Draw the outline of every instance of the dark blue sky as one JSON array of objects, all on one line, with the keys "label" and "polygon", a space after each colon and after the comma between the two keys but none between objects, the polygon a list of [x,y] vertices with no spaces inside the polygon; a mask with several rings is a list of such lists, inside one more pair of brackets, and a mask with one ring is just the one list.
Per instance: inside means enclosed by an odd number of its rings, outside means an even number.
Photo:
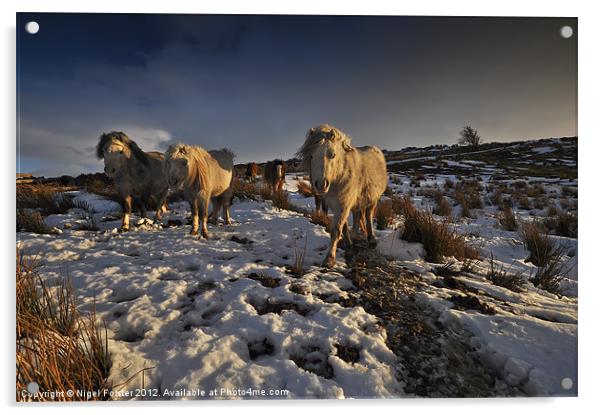
[{"label": "dark blue sky", "polygon": [[[170,143],[180,141],[201,145],[208,149],[230,147],[238,154],[237,162],[291,156],[300,145],[309,126],[329,122],[351,135],[356,145],[374,144],[387,149],[455,142],[462,126],[471,122],[488,142],[576,135],[577,47],[576,36],[566,40],[559,35],[561,26],[570,25],[576,30],[576,18],[473,18],[178,15],[58,14],[17,14],[18,109],[21,171],[47,175],[70,174],[101,170],[101,163],[95,159],[93,149],[102,131],[123,130],[147,150],[164,150]],[[41,30],[33,36],[24,31],[25,22],[38,21]]]}]

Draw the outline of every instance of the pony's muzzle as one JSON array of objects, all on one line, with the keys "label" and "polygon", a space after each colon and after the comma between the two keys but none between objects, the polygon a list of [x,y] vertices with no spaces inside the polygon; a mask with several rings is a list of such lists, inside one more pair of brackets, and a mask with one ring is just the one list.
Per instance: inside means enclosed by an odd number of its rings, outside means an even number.
[{"label": "pony's muzzle", "polygon": [[324,179],[322,180],[315,180],[314,182],[314,186],[315,190],[319,193],[324,193],[328,190],[329,184],[330,184],[328,180]]}]

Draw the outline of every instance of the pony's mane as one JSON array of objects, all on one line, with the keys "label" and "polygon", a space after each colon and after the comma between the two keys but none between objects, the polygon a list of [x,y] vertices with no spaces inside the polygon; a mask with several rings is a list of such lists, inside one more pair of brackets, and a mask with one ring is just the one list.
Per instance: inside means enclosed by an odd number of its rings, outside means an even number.
[{"label": "pony's mane", "polygon": [[217,150],[213,150],[209,151],[210,154],[214,154],[221,153],[227,155],[233,159],[237,156],[235,152],[230,149],[226,148],[224,148]]},{"label": "pony's mane", "polygon": [[200,146],[194,146],[181,143],[176,143],[178,144],[171,145],[166,152],[166,160],[167,164],[171,160],[177,158],[184,158],[188,160],[191,167],[188,179],[201,184],[207,181],[208,167],[207,160],[212,155]]},{"label": "pony's mane", "polygon": [[104,133],[100,136],[99,141],[96,148],[96,156],[100,159],[104,158],[104,149],[108,142],[115,140],[121,142],[124,146],[128,147],[136,159],[145,165],[149,165],[149,159],[147,154],[132,140],[124,133],[120,131],[113,131],[109,133]]},{"label": "pony's mane", "polygon": [[309,158],[314,151],[322,145],[326,143],[326,140],[337,141],[341,140],[344,146],[352,150],[351,138],[338,129],[328,124],[322,124],[312,128],[307,132],[305,142],[294,155],[301,160],[302,164],[305,168],[309,168]]}]

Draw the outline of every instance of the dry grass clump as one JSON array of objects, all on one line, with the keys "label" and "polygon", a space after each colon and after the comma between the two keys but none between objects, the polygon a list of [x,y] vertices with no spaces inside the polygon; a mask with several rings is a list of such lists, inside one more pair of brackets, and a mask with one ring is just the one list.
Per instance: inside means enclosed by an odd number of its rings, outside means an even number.
[{"label": "dry grass clump", "polygon": [[258,200],[259,190],[255,183],[243,181],[236,177],[233,181],[233,196],[241,200]]},{"label": "dry grass clump", "polygon": [[58,187],[47,184],[25,184],[16,186],[16,205],[18,210],[27,209],[34,209],[40,212],[44,216],[52,214],[63,214],[68,212],[68,210],[74,207],[72,196],[63,194]]},{"label": "dry grass clump", "polygon": [[436,204],[435,208],[433,211],[434,214],[441,216],[451,216],[452,212],[452,207],[448,200],[445,196],[441,195],[441,197],[435,200]]},{"label": "dry grass clump", "polygon": [[529,186],[524,189],[525,194],[529,197],[533,198],[542,196],[546,193],[545,192],[544,186],[540,183],[536,183],[535,185]]},{"label": "dry grass clump", "polygon": [[498,220],[503,229],[510,231],[515,231],[518,229],[518,225],[515,214],[511,207],[506,206],[498,216]]},{"label": "dry grass clump", "polygon": [[305,258],[307,247],[308,237],[306,233],[305,239],[305,243],[303,249],[298,248],[296,244],[296,239],[294,239],[293,254],[294,259],[291,267],[290,268],[291,273],[296,276],[302,276],[305,272]]},{"label": "dry grass clump", "polygon": [[44,221],[42,216],[40,212],[28,209],[18,209],[16,215],[16,222],[17,232],[31,232],[39,234],[55,234],[58,232],[54,229],[49,227]]},{"label": "dry grass clump", "polygon": [[298,180],[297,183],[297,189],[298,193],[299,193],[305,197],[311,197],[314,195],[311,186],[311,184],[303,180]]},{"label": "dry grass clump", "polygon": [[399,215],[403,213],[403,203],[404,205],[403,198],[402,198],[398,196],[395,196],[391,197],[391,207],[394,215]]},{"label": "dry grass clump", "polygon": [[394,215],[392,205],[392,200],[382,200],[378,202],[375,213],[376,225],[377,230],[384,230],[393,223]]},{"label": "dry grass clump", "polygon": [[483,209],[483,202],[480,193],[483,188],[481,183],[476,180],[469,180],[467,181],[462,181],[457,183],[454,190],[454,196],[456,200],[461,207],[461,217],[472,217],[471,209]]},{"label": "dry grass clump", "polygon": [[417,242],[422,243],[426,253],[426,260],[430,262],[435,262],[440,263],[447,256],[453,256],[460,260],[479,257],[478,251],[474,248],[469,246],[466,242],[463,235],[458,234],[450,225],[448,220],[441,222],[438,221],[428,212],[416,209],[409,198],[403,198],[403,210],[405,219],[400,236],[401,239],[409,242]]},{"label": "dry grass clump", "polygon": [[486,275],[486,278],[494,284],[516,292],[521,292],[525,284],[524,276],[519,272],[511,272],[503,265],[496,266],[493,256],[491,254],[490,262],[490,266]]},{"label": "dry grass clump", "polygon": [[529,197],[525,194],[520,194],[516,196],[516,198],[519,208],[526,210],[528,210],[532,209],[532,206]]},{"label": "dry grass clump", "polygon": [[531,276],[530,280],[535,286],[555,294],[561,294],[564,292],[561,288],[561,282],[564,276],[567,272],[567,267],[566,263],[561,255],[555,255],[549,259],[545,266],[538,267],[535,275]]},{"label": "dry grass clump", "polygon": [[291,210],[295,210],[290,202],[287,191],[280,190],[273,193],[270,196],[274,206],[278,209]]},{"label": "dry grass clump", "polygon": [[563,186],[562,189],[562,195],[565,197],[577,197],[578,195],[578,191],[576,187],[568,186]]},{"label": "dry grass clump", "polygon": [[520,235],[525,246],[529,252],[529,256],[525,261],[530,262],[539,267],[546,267],[551,262],[564,256],[566,249],[562,246],[555,243],[549,235],[541,231],[537,223],[525,223],[522,227]]},{"label": "dry grass clump", "polygon": [[[95,314],[81,315],[76,308],[72,286],[64,280],[57,287],[49,287],[40,276],[37,270],[39,265],[33,260],[23,255],[17,249],[16,274],[16,392],[18,401],[47,401],[87,400],[87,397],[66,394],[68,390],[106,391],[110,389],[108,378],[111,362],[108,344],[106,326],[102,329],[97,326]],[[26,392],[27,384],[34,380],[39,386],[40,392],[51,391],[55,392],[55,399],[43,395],[29,396]],[[108,399],[107,393],[90,399]]]},{"label": "dry grass clump", "polygon": [[331,221],[329,216],[321,210],[315,210],[309,214],[310,222],[317,225],[323,226],[327,231],[330,229],[330,225]]},{"label": "dry grass clump", "polygon": [[87,183],[85,187],[87,192],[99,195],[111,200],[118,202],[120,202],[121,198],[113,186],[99,179],[92,179]]},{"label": "dry grass clump", "polygon": [[556,235],[573,238],[577,238],[578,228],[578,218],[576,213],[566,212],[561,211],[552,216],[545,219],[544,222],[545,227],[550,231],[555,233]]}]

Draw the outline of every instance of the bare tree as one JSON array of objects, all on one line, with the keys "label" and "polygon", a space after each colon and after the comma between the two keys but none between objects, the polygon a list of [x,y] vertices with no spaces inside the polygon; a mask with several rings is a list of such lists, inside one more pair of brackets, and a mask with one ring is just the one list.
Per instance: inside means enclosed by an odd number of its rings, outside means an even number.
[{"label": "bare tree", "polygon": [[460,132],[460,137],[457,142],[461,145],[468,145],[473,147],[477,147],[484,142],[481,137],[478,133],[476,129],[471,127],[470,125],[466,125]]}]

